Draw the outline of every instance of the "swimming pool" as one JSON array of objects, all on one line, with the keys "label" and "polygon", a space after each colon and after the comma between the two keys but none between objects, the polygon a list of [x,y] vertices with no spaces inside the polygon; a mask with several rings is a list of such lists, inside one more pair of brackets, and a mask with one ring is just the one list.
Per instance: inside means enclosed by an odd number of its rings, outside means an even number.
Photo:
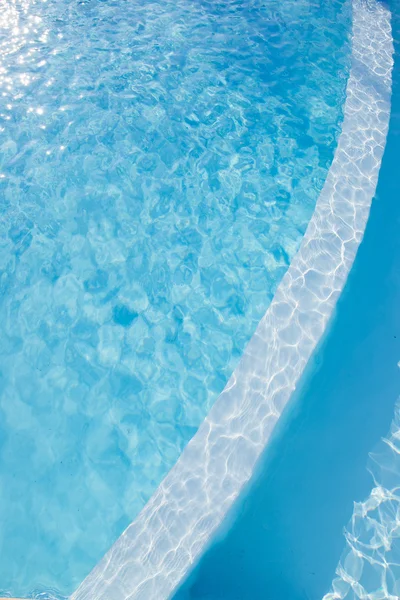
[{"label": "swimming pool", "polygon": [[[0,80],[3,101],[0,146],[0,190],[2,206],[1,349],[0,534],[0,589],[20,595],[44,592],[57,596],[72,593],[146,503],[146,507],[73,596],[77,598],[167,597],[203,548],[248,477],[327,322],[362,237],[385,140],[388,106],[384,93],[390,69],[390,53],[366,35],[373,3],[347,1],[324,2],[228,2],[6,2],[0,26]],[[378,94],[369,105],[352,81],[363,85],[366,68]],[[362,119],[356,131],[342,124],[344,107]],[[383,43],[389,44],[388,30],[378,28]],[[354,163],[362,169],[354,184]],[[366,152],[358,165],[357,147]],[[332,269],[331,254],[341,259]]]},{"label": "swimming pool", "polygon": [[[398,135],[399,77],[398,46],[397,42],[393,75],[392,115],[376,193],[365,234],[347,283],[337,304],[335,317],[326,335],[303,376],[289,409],[282,417],[275,437],[267,448],[247,489],[195,568],[174,596],[178,599],[191,598],[276,598],[337,600],[342,599],[396,599],[400,596],[398,510],[399,467],[398,462],[399,416],[397,402],[400,378],[398,367],[399,289],[398,193],[400,183],[393,175],[399,149]],[[400,13],[397,6],[378,5],[391,20],[394,40],[398,39]],[[373,450],[369,465],[374,482],[366,469],[368,454]],[[343,539],[343,528],[352,514],[351,519]],[[375,14],[374,29],[380,19]],[[382,31],[380,38],[389,40]]]}]

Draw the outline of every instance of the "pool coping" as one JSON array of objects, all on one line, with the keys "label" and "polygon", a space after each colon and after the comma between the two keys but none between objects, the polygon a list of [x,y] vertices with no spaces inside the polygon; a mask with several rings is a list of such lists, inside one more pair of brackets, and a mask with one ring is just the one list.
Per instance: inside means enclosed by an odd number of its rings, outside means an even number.
[{"label": "pool coping", "polygon": [[300,247],[281,282],[272,301],[228,383],[197,432],[134,522],[129,526],[72,596],[72,600],[120,600],[125,599],[162,600],[169,597],[189,571],[253,472],[254,467],[325,329],[352,265],[368,219],[370,206],[375,192],[389,124],[393,44],[389,9],[376,0],[353,0],[353,27],[351,66],[347,89],[342,130],[332,164]]}]

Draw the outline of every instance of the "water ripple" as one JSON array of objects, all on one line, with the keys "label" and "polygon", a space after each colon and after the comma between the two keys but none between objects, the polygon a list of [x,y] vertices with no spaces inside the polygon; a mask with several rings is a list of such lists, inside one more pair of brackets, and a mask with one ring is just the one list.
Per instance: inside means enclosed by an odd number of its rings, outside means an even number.
[{"label": "water ripple", "polygon": [[340,128],[347,73],[349,15],[341,0],[320,4],[308,0],[264,1],[142,0],[0,0],[0,503],[0,582],[17,596],[38,587],[58,587],[65,594],[74,588],[139,512],[199,426],[231,374],[300,243],[331,161]]}]

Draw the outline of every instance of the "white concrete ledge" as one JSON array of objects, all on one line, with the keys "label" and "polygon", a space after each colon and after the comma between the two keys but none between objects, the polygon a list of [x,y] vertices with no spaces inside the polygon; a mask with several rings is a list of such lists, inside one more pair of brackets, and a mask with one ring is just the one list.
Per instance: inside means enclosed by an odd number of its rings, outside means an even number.
[{"label": "white concrete ledge", "polygon": [[342,131],[330,170],[302,243],[232,377],[196,434],[143,510],[72,596],[73,600],[162,600],[169,597],[195,561],[252,474],[254,466],[323,332],[345,282],[364,232],[376,186],[388,128],[391,95],[392,41],[389,10],[377,0],[353,0],[353,32],[352,59]]}]

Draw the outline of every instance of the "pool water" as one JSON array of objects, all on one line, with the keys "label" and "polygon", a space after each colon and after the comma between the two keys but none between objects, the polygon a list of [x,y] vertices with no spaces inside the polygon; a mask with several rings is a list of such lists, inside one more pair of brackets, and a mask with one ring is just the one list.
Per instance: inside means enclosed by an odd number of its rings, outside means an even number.
[{"label": "pool water", "polygon": [[310,0],[138,1],[2,0],[0,18],[0,589],[19,595],[53,588],[58,595],[71,593],[146,502],[200,424],[227,381],[299,245],[328,170],[339,135],[348,69],[350,14],[349,2],[316,3]]},{"label": "pool water", "polygon": [[400,273],[399,202],[400,182],[396,174],[400,147],[400,4],[394,0],[382,5],[391,11],[391,24],[395,50],[389,130],[377,188],[363,240],[325,336],[314,354],[290,403],[282,416],[249,484],[198,562],[174,595],[174,600],[241,600],[246,597],[255,600],[398,600],[400,596],[400,498],[399,491],[400,459],[400,360]]}]

